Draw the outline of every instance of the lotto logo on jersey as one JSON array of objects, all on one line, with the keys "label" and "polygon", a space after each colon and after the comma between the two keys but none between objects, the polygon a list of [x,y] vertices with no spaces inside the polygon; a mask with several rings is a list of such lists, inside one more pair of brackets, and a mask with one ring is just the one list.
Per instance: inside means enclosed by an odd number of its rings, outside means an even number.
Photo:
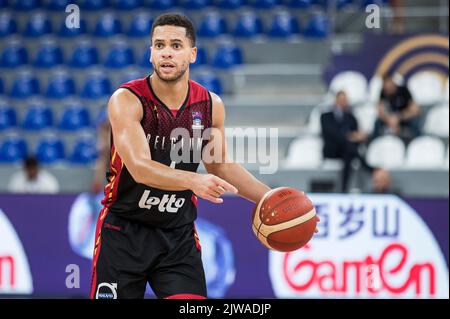
[{"label": "lotto logo on jersey", "polygon": [[185,198],[178,198],[178,200],[174,194],[170,195],[164,194],[162,198],[154,197],[150,197],[150,190],[145,190],[139,202],[139,207],[151,210],[150,209],[154,206],[158,205],[158,210],[161,212],[176,213],[182,207],[185,202]]}]

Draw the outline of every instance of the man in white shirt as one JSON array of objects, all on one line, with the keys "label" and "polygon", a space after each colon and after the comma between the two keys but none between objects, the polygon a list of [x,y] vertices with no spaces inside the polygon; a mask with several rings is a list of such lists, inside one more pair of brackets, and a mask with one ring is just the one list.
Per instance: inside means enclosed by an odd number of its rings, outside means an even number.
[{"label": "man in white shirt", "polygon": [[59,193],[59,184],[56,178],[50,173],[46,171],[39,168],[39,163],[35,157],[28,157],[24,162],[23,170],[14,173],[10,179],[8,187],[9,192],[14,193]]}]

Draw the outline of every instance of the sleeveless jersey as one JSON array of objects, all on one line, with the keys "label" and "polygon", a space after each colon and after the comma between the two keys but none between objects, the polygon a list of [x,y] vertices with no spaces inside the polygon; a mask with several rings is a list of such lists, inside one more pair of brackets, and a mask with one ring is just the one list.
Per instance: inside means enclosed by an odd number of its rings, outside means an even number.
[{"label": "sleeveless jersey", "polygon": [[[143,108],[143,116],[141,124],[149,144],[152,161],[156,161],[172,168],[195,172],[201,159],[201,152],[208,141],[208,137],[204,138],[212,124],[212,103],[211,96],[208,90],[194,81],[190,80],[187,96],[183,104],[176,113],[168,108],[156,95],[152,89],[149,76],[141,79],[137,79],[123,84],[119,87],[129,90],[140,100]],[[108,208],[111,213],[151,226],[162,228],[170,228],[179,227],[193,222],[197,216],[197,198],[191,190],[177,191],[170,191],[156,188],[136,182],[127,169],[115,148],[112,135],[108,183],[105,188],[105,196],[101,203]],[[173,134],[175,128],[177,134]],[[128,107],[124,105],[120,107]]]}]

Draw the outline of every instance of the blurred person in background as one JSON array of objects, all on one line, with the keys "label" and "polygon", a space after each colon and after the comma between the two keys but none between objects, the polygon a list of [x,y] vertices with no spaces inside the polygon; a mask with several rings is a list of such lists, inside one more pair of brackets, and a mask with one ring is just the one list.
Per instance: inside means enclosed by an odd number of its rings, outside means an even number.
[{"label": "blurred person in background", "polygon": [[335,103],[331,111],[322,114],[320,119],[322,136],[324,142],[323,153],[323,158],[338,159],[342,159],[344,164],[342,174],[340,191],[344,193],[348,192],[348,187],[351,171],[351,164],[354,159],[358,159],[364,169],[368,171],[372,174],[378,170],[367,163],[364,157],[360,154],[358,149],[359,145],[366,141],[367,136],[363,131],[359,130],[357,121],[348,104],[347,94],[342,90],[336,93]]},{"label": "blurred person in background", "polygon": [[391,176],[389,172],[383,169],[379,169],[374,171],[372,181],[372,191],[373,193],[384,194],[392,194],[394,193],[398,195],[402,195],[396,190],[392,190],[392,185]]},{"label": "blurred person in background", "polygon": [[40,168],[38,160],[34,156],[30,156],[24,160],[23,169],[13,174],[9,182],[8,188],[9,192],[14,193],[46,193],[53,194],[59,192],[59,185],[58,181],[52,174],[47,171]]},{"label": "blurred person in background", "polygon": [[390,32],[396,34],[403,34],[405,29],[404,12],[404,1],[402,0],[390,0],[389,2],[393,12],[392,20],[392,24],[390,26]]},{"label": "blurred person in background", "polygon": [[372,139],[384,134],[393,134],[398,136],[406,142],[408,142],[420,135],[419,121],[420,111],[418,106],[412,98],[411,94],[406,86],[398,86],[394,81],[393,77],[388,75],[383,78],[383,85],[382,90],[378,104],[378,117],[376,121]]}]

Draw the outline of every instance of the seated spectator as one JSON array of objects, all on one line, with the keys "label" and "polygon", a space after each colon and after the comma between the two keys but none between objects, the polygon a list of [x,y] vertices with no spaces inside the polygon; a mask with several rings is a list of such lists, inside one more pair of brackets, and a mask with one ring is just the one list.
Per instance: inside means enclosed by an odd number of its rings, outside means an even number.
[{"label": "seated spectator", "polygon": [[8,187],[9,192],[16,193],[59,193],[59,184],[56,178],[50,173],[44,170],[40,169],[38,161],[35,157],[27,157],[24,162],[23,170],[14,173],[10,179]]},{"label": "seated spectator", "polygon": [[393,194],[402,195],[396,190],[392,189],[391,177],[388,171],[380,169],[374,171],[372,181],[372,191],[373,193],[384,194]]},{"label": "seated spectator", "polygon": [[354,159],[358,159],[361,163],[362,167],[371,173],[373,173],[377,170],[368,164],[363,156],[359,153],[358,146],[365,141],[367,137],[365,133],[358,129],[358,124],[348,105],[347,94],[343,91],[339,91],[336,95],[335,104],[332,111],[323,113],[320,118],[322,137],[324,141],[323,154],[324,158],[342,159],[344,165],[342,173],[341,186],[340,191],[344,193],[348,192],[348,186],[351,170],[351,164]]},{"label": "seated spectator", "polygon": [[416,137],[420,135],[419,120],[420,110],[418,106],[413,100],[409,90],[404,86],[397,86],[391,76],[385,76],[383,79],[383,86],[378,107],[378,118],[375,124],[373,135],[373,139],[384,134],[394,134],[400,137],[407,143]]}]

